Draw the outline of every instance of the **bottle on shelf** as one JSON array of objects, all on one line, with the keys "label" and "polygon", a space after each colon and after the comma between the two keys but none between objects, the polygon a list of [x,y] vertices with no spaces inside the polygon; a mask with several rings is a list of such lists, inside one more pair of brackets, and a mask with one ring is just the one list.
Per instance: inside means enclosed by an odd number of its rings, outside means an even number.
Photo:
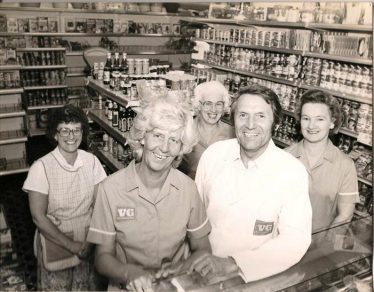
[{"label": "bottle on shelf", "polygon": [[109,137],[107,133],[104,133],[103,136],[103,151],[107,152],[109,151],[109,147],[108,140],[109,142]]},{"label": "bottle on shelf", "polygon": [[109,121],[111,121],[113,117],[113,104],[111,100],[109,100],[108,107],[108,116],[107,116]]},{"label": "bottle on shelf", "polygon": [[119,54],[120,53],[116,52],[115,51],[113,64],[113,68],[112,72],[117,74],[118,73],[119,75],[120,71],[120,65]]},{"label": "bottle on shelf", "polygon": [[112,127],[118,127],[119,113],[119,111],[118,106],[116,102],[113,102],[112,115]]},{"label": "bottle on shelf", "polygon": [[112,66],[111,53],[108,53],[107,56],[107,60],[104,67],[103,76],[103,82],[105,86],[109,87],[110,83],[110,79],[112,70]]}]

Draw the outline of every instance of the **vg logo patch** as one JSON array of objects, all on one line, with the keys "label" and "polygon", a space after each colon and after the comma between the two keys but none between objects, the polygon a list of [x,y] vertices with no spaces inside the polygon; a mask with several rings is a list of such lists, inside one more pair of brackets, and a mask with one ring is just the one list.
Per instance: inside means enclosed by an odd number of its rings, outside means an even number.
[{"label": "vg logo patch", "polygon": [[135,208],[129,207],[117,207],[116,218],[118,220],[134,220],[135,218]]},{"label": "vg logo patch", "polygon": [[272,233],[273,231],[274,226],[274,222],[267,222],[259,220],[256,220],[253,232],[253,235],[267,235]]}]

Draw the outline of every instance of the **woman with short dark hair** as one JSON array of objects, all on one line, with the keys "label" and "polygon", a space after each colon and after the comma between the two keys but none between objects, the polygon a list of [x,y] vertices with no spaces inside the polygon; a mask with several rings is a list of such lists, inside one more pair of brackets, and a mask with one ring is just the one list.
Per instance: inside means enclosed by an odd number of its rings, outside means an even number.
[{"label": "woman with short dark hair", "polygon": [[335,97],[321,90],[309,90],[302,95],[300,104],[297,109],[297,118],[300,123],[303,139],[298,143],[289,147],[286,150],[302,161],[309,174],[309,192],[313,213],[313,232],[331,225],[347,222],[351,220],[355,207],[355,203],[359,202],[357,175],[353,160],[336,147],[332,143],[329,137],[338,131],[342,121],[342,116],[340,106]]},{"label": "woman with short dark hair", "polygon": [[82,142],[88,135],[88,122],[85,113],[79,108],[67,105],[52,112],[49,116],[47,134],[56,148],[33,163],[23,186],[23,190],[29,193],[29,203],[32,217],[37,228],[34,247],[38,263],[38,290],[88,290],[92,289],[90,277],[93,267],[87,259],[91,250],[91,244],[85,241],[91,218],[94,203],[96,187],[106,176],[104,169],[96,157],[88,152],[78,149]]}]

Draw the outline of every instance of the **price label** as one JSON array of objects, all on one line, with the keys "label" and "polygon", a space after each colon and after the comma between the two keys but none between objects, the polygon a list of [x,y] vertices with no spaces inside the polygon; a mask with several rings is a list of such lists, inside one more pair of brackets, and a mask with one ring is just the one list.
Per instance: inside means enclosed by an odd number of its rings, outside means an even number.
[{"label": "price label", "polygon": [[359,142],[363,144],[365,144],[371,146],[372,146],[372,135],[371,135],[367,133],[359,133],[357,140]]}]

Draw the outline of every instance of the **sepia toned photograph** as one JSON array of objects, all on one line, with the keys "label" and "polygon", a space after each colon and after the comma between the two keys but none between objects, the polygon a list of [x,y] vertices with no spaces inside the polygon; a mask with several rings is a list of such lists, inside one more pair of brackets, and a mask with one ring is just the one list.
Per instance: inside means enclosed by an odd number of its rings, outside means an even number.
[{"label": "sepia toned photograph", "polygon": [[0,0],[0,291],[68,291],[197,292],[240,291],[327,292],[373,292],[373,135],[373,5],[372,1],[204,1],[124,1]]}]

